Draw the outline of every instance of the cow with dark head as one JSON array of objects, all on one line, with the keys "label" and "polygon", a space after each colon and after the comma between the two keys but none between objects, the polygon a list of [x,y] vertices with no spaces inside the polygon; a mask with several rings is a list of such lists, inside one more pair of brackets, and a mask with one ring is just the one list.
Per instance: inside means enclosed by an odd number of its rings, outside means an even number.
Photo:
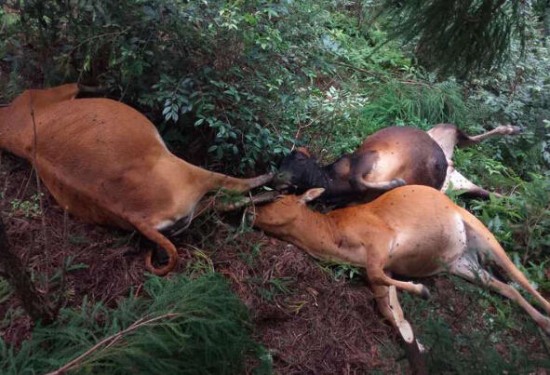
[{"label": "cow with dark head", "polygon": [[452,124],[438,124],[427,132],[411,127],[388,127],[369,136],[355,152],[342,156],[332,164],[321,166],[306,148],[298,148],[285,158],[281,164],[279,176],[280,188],[287,188],[290,192],[300,193],[314,187],[323,187],[325,191],[321,198],[327,203],[342,204],[361,201],[370,201],[386,191],[405,184],[414,184],[430,186],[443,191],[450,189],[458,190],[477,197],[487,198],[490,193],[467,179],[454,168],[452,158],[455,146],[462,147],[478,143],[484,139],[497,135],[518,134],[521,128],[508,125],[500,126],[489,132],[476,136],[468,136]]}]

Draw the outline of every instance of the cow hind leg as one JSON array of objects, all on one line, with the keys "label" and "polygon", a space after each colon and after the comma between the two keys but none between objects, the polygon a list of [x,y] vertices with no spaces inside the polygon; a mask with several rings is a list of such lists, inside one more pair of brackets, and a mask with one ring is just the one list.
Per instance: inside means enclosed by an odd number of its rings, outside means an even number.
[{"label": "cow hind leg", "polygon": [[388,181],[372,182],[366,180],[366,176],[361,176],[353,179],[352,183],[356,189],[360,191],[364,191],[368,189],[381,190],[390,190],[402,186],[406,185],[406,181],[400,178],[396,178]]},{"label": "cow hind leg", "polygon": [[386,191],[401,186],[406,185],[406,181],[400,178],[394,178],[390,179],[393,175],[389,171],[388,174],[387,180],[379,181],[373,181],[369,180],[369,176],[373,171],[373,166],[376,162],[378,157],[376,152],[369,152],[359,156],[354,156],[351,161],[349,176],[349,183],[356,191],[361,192],[371,189]]},{"label": "cow hind leg", "polygon": [[492,193],[475,184],[469,180],[454,168],[450,168],[448,172],[446,180],[443,186],[442,191],[448,191],[450,190],[462,192],[462,193],[471,197],[475,197],[479,198],[488,199],[491,194],[502,198],[502,195],[498,193]]},{"label": "cow hind leg", "polygon": [[462,257],[455,262],[451,268],[450,272],[467,280],[490,288],[504,296],[515,302],[526,311],[537,324],[550,336],[550,319],[542,314],[537,310],[520,294],[518,290],[511,286],[496,279],[486,271],[471,257]]},{"label": "cow hind leg", "polygon": [[497,136],[515,135],[522,132],[522,128],[517,126],[509,125],[500,125],[493,130],[474,136],[469,136],[462,132],[460,132],[458,139],[458,147],[466,147],[475,144],[477,144],[485,140],[485,139]]}]

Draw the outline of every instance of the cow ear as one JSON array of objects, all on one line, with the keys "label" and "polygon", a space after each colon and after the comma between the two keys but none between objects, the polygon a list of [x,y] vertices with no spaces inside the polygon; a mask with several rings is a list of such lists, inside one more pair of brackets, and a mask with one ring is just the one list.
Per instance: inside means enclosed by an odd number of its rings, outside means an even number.
[{"label": "cow ear", "polygon": [[304,155],[308,158],[311,158],[311,154],[307,148],[305,147],[298,147],[297,149],[296,147],[296,152],[297,152]]},{"label": "cow ear", "polygon": [[74,84],[67,84],[47,89],[43,89],[27,90],[32,100],[33,109],[35,110],[44,108],[52,104],[61,102],[71,100],[75,98],[79,92],[79,88],[77,84],[73,83]]},{"label": "cow ear", "polygon": [[324,188],[312,188],[314,189],[310,189],[303,194],[299,197],[299,201],[304,204],[313,200],[319,197],[325,190]]}]

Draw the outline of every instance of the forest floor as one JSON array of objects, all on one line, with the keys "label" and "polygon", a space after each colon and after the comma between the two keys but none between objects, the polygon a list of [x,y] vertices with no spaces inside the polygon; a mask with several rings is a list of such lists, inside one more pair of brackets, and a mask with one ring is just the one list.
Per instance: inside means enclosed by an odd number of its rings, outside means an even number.
[{"label": "forest floor", "polygon": [[[186,232],[173,240],[181,253],[178,268],[168,278],[183,272],[191,276],[210,268],[224,275],[250,311],[255,336],[273,355],[275,372],[279,374],[356,374],[375,373],[392,374],[408,372],[408,365],[396,336],[377,312],[372,294],[362,278],[336,278],[328,265],[320,264],[292,245],[270,238],[257,231],[245,230],[241,233],[235,230],[243,216],[237,215],[219,216],[212,214],[198,218]],[[39,210],[36,179],[28,163],[4,152],[0,164],[0,192],[3,198],[0,206],[12,247],[41,283],[41,291],[51,295],[54,276],[66,260],[72,258],[68,267],[62,292],[66,306],[79,306],[85,297],[92,303],[101,301],[108,306],[116,306],[118,300],[131,292],[139,294],[147,275],[144,268],[144,254],[148,245],[139,235],[83,223],[65,214],[44,189],[43,212]],[[435,277],[423,281],[433,293],[429,303],[455,332],[477,331],[476,322],[483,325],[485,311],[474,295],[461,293],[448,277]],[[7,342],[18,343],[31,335],[31,320],[19,309],[0,325],[0,334]],[[515,342],[536,357],[544,356],[547,352],[541,339],[514,329]],[[20,306],[17,297],[13,294],[9,299],[0,303],[0,318]],[[424,319],[426,312],[406,311],[414,325]],[[508,347],[496,347],[500,354],[506,355]]]}]

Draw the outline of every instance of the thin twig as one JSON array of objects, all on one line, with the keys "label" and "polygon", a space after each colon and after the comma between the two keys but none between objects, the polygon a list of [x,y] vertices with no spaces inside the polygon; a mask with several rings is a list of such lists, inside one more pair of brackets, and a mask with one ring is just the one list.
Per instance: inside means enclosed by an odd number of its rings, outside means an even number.
[{"label": "thin twig", "polygon": [[[65,290],[67,279],[66,277],[68,272],[69,263],[71,258],[66,258],[62,263],[59,286],[57,289],[60,293],[59,293],[57,302],[55,308],[56,312],[60,310],[62,306],[65,302],[65,298],[62,298],[66,295],[62,292]],[[65,250],[68,246],[67,225],[68,214],[66,210],[64,210],[64,215],[62,235],[63,241],[63,247]]]},{"label": "thin twig", "polygon": [[4,225],[0,217],[0,265],[4,275],[16,292],[21,302],[24,309],[33,321],[40,321],[45,325],[50,324],[55,320],[56,314],[44,296],[37,289],[28,270],[24,265],[19,256],[15,253],[10,244],[7,235]]},{"label": "thin twig", "polygon": [[6,175],[2,189],[0,192],[0,197],[3,199],[0,199],[0,213],[4,206],[4,202],[5,204],[7,194],[8,186],[10,180],[10,176],[6,170],[5,172],[1,171],[2,163],[2,150],[0,150],[0,174],[2,175]]},{"label": "thin twig", "polygon": [[64,209],[63,212],[64,213],[63,218],[63,226],[62,235],[64,246],[68,246],[68,213],[67,209]]},{"label": "thin twig", "polygon": [[291,149],[293,152],[299,139],[301,135],[302,130],[303,130],[310,127],[313,123],[319,119],[319,115],[317,118],[314,118],[308,123],[304,125],[298,125],[298,128],[296,133],[295,134],[293,143]]},{"label": "thin twig", "polygon": [[18,191],[17,190],[17,195],[16,195],[18,199],[23,199],[23,198],[27,191],[31,180],[32,180],[32,175],[34,172],[34,168],[33,168],[26,179],[25,183],[21,185]]},{"label": "thin twig", "polygon": [[411,85],[419,85],[424,86],[429,88],[433,87],[431,85],[423,82],[410,80],[400,80],[399,82],[404,84]]},{"label": "thin twig", "polygon": [[114,36],[118,36],[123,34],[130,30],[131,30],[131,26],[129,26],[121,30],[110,32],[105,33],[91,36],[92,37],[87,38],[79,43],[74,47],[73,47],[69,53],[70,54],[74,53],[78,48],[85,44],[94,40],[104,38],[102,37]]},{"label": "thin twig", "polygon": [[357,67],[353,65],[338,61],[334,64],[338,65],[357,71],[362,73],[369,74],[373,75],[382,80],[386,82],[387,78],[381,76],[381,74],[377,72]]},{"label": "thin twig", "polygon": [[37,130],[34,111],[32,91],[30,91],[30,112],[32,120],[34,137],[33,144],[33,167],[36,179],[37,189],[38,193],[40,210],[41,214],[42,228],[44,241],[47,243],[46,226],[45,218],[44,213],[44,208],[42,192],[40,179],[37,168]]},{"label": "thin twig", "polygon": [[144,326],[163,319],[170,319],[180,315],[175,313],[168,313],[157,317],[146,320],[143,318],[138,320],[127,328],[117,333],[102,340],[93,346],[88,350],[79,356],[58,369],[48,373],[45,375],[63,375],[68,371],[82,364],[86,358],[98,351],[106,349],[110,347],[122,339],[126,335]]}]

